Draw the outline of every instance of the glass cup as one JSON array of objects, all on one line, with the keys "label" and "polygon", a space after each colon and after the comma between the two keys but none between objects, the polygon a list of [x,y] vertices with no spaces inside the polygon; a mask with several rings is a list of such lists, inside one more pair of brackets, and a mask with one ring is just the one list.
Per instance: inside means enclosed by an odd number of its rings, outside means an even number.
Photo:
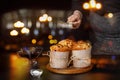
[{"label": "glass cup", "polygon": [[40,78],[40,77],[43,72],[42,68],[41,70],[38,64],[37,59],[42,53],[43,48],[39,46],[26,46],[24,47],[23,47],[17,52],[20,57],[24,57],[29,59],[30,61],[31,68],[30,69],[30,70],[31,77],[32,75],[34,79],[35,77]]}]

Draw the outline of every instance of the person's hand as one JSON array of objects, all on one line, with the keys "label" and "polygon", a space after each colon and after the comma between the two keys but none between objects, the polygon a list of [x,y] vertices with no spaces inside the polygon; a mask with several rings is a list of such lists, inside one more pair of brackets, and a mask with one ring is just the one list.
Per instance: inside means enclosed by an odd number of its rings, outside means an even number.
[{"label": "person's hand", "polygon": [[75,10],[72,15],[68,17],[67,22],[72,24],[73,25],[73,29],[75,29],[79,27],[81,23],[82,15],[82,14],[79,10]]}]

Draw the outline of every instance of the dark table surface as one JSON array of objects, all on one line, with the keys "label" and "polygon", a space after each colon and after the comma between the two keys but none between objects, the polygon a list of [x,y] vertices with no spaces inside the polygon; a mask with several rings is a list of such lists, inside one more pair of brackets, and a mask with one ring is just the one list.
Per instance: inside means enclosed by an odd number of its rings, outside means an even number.
[{"label": "dark table surface", "polygon": [[[50,72],[50,71],[46,69],[46,66],[49,62],[49,57],[45,56],[43,58],[43,56],[38,58],[38,61],[40,65],[39,64],[39,68],[43,69],[43,73],[40,79],[37,80],[120,80],[120,56],[118,55],[113,55],[109,56],[103,55],[93,55],[92,58],[92,64],[94,64],[93,69],[89,71],[84,73],[76,74],[59,74],[52,72]],[[0,56],[0,80],[36,80],[32,78],[31,77],[29,73],[30,66],[29,64],[29,60],[25,58],[21,58],[16,55],[16,53],[11,53],[7,54],[5,53],[1,53]]]}]

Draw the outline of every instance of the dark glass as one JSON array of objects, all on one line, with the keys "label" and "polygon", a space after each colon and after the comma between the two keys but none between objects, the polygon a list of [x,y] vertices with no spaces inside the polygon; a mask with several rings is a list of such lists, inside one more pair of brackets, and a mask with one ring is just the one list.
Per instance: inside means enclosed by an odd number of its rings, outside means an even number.
[{"label": "dark glass", "polygon": [[30,73],[33,79],[36,79],[37,77],[37,80],[39,79],[43,72],[42,68],[41,70],[36,59],[41,55],[42,55],[42,52],[43,48],[39,46],[24,46],[26,47],[22,47],[18,52],[18,54],[20,57],[24,57],[29,59],[31,63],[31,66]]},{"label": "dark glass", "polygon": [[19,56],[27,58],[31,60],[31,59],[35,59],[39,57],[41,55],[43,48],[39,46],[30,46],[28,47],[24,47],[19,50],[21,51],[18,51],[18,54]]},{"label": "dark glass", "polygon": [[24,58],[32,59],[36,58],[37,55],[35,54],[27,55],[29,54],[20,54],[21,57],[26,57]]}]

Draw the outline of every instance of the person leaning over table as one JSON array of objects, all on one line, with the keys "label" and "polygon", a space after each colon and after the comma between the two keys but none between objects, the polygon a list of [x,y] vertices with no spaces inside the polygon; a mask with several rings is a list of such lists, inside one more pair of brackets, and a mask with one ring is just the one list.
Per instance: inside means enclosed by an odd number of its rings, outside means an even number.
[{"label": "person leaning over table", "polygon": [[[102,9],[97,11],[96,9],[96,11],[92,11],[92,9],[89,13],[89,16],[88,21],[89,19],[90,26],[92,30],[92,34],[88,36],[95,36],[91,38],[93,39],[89,41],[92,43],[92,54],[99,55],[103,54],[108,55],[119,55],[120,53],[120,8],[119,4],[120,6],[120,1],[118,0],[104,0]],[[67,22],[72,22],[73,26],[73,29],[75,29],[79,28],[82,22],[82,15],[83,15],[81,11],[79,10],[74,10],[73,14],[72,15],[68,17]],[[114,14],[112,18],[105,17],[104,15],[109,12]]]}]

